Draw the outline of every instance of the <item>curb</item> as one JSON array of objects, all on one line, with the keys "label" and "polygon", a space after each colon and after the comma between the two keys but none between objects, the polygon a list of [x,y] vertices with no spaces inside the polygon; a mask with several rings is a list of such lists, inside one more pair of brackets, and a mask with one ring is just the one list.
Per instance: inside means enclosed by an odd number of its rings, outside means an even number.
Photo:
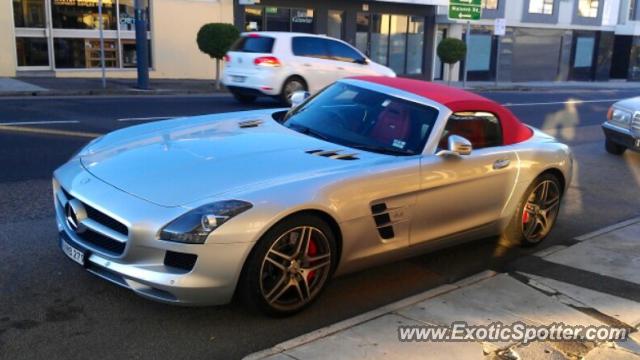
[{"label": "curb", "polygon": [[39,97],[43,98],[48,97],[81,96],[99,97],[102,96],[147,96],[170,95],[198,95],[221,96],[226,96],[231,94],[226,91],[222,91],[178,90],[150,90],[128,89],[117,90],[93,90],[65,91],[49,90],[27,91],[5,92],[0,92],[0,98],[21,97]]},{"label": "curb", "polygon": [[[286,341],[280,343],[270,348],[249,354],[242,359],[245,360],[260,360],[265,358],[283,353],[289,350],[328,336],[382,316],[388,313],[393,313],[401,309],[431,298],[459,289],[495,276],[499,273],[491,270],[486,270],[481,272],[460,280],[452,284],[446,284],[424,292],[395,302],[339,322],[324,327]],[[640,222],[640,217],[635,217],[574,238],[577,241],[581,242]],[[556,245],[539,251],[533,255],[542,257],[567,248],[565,245]]]},{"label": "curb", "polygon": [[291,349],[331,335],[343,330],[374,319],[428,299],[432,298],[492,277],[498,274],[495,271],[487,270],[470,276],[452,284],[445,284],[418,294],[381,307],[356,316],[322,328],[280,343],[270,348],[247,355],[243,360],[258,360],[281,353]]}]

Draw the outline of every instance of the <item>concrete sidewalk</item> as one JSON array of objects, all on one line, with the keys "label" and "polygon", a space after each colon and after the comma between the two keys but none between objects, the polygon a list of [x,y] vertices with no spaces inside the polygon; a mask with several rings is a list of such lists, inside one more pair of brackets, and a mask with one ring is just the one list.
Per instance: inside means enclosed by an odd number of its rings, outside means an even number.
[{"label": "concrete sidewalk", "polygon": [[[18,78],[0,78],[0,96],[65,96],[98,95],[176,95],[226,93],[226,90],[216,91],[214,79],[208,80],[178,79],[150,79],[150,90],[140,90],[136,88],[136,79],[107,79],[107,87],[103,89],[99,78],[65,78],[43,77],[20,77]],[[467,89],[481,91],[525,91],[546,89],[551,90],[591,90],[595,89],[610,90],[619,90],[640,89],[640,82],[613,81],[605,82],[578,82],[574,81],[562,82],[539,81],[529,82],[504,82],[498,83],[482,82],[467,82]],[[462,88],[463,84],[459,82],[452,82],[451,86]],[[446,85],[447,81],[435,81]]]},{"label": "concrete sidewalk", "polygon": [[[484,272],[450,285],[446,285],[282,343],[263,351],[249,355],[244,359],[300,359],[443,359],[640,359],[640,217],[576,238],[573,246],[554,246],[515,262],[508,273]],[[617,342],[557,341],[535,342],[524,345],[520,343],[470,342],[399,342],[398,327],[402,325],[435,325],[448,326],[457,321],[464,321],[471,325],[486,325],[496,322],[511,324],[518,322],[539,326],[562,322],[568,325],[624,327],[632,333],[627,340]]]}]

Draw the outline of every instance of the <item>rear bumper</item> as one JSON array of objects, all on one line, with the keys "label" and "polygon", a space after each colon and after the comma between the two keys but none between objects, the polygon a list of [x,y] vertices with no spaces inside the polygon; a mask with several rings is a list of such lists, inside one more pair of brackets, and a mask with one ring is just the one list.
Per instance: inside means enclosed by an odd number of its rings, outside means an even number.
[{"label": "rear bumper", "polygon": [[625,146],[628,149],[640,152],[640,134],[637,134],[630,130],[608,123],[604,123],[602,126],[603,131],[607,140],[611,141],[619,145]]},{"label": "rear bumper", "polygon": [[276,96],[280,94],[284,79],[280,70],[274,69],[261,69],[263,70],[248,73],[231,71],[225,71],[222,82],[231,91],[243,95],[266,96]]}]

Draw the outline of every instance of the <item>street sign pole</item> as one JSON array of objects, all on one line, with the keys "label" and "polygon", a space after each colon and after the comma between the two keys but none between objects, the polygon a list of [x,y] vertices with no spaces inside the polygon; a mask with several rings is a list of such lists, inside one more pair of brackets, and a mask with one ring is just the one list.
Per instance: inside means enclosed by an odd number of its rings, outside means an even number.
[{"label": "street sign pole", "polygon": [[137,87],[143,90],[147,90],[149,86],[149,64],[147,31],[146,20],[144,14],[144,0],[135,0],[135,25],[136,43],[137,77]]},{"label": "street sign pole", "polygon": [[98,0],[98,12],[99,30],[100,58],[102,77],[101,81],[103,90],[106,86],[106,71],[104,45],[103,22],[103,0]]},{"label": "street sign pole", "polygon": [[464,70],[463,77],[463,88],[466,88],[467,84],[467,72],[469,56],[469,47],[471,32],[471,22],[467,21],[466,33],[465,38],[465,42],[467,50],[465,56]]}]

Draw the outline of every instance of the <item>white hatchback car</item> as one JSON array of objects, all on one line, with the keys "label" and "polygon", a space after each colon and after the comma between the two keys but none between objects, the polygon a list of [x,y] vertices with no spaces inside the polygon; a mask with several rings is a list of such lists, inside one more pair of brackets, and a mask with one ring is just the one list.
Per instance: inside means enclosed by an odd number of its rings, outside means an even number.
[{"label": "white hatchback car", "polygon": [[297,91],[307,91],[313,94],[339,79],[351,76],[378,75],[396,77],[391,69],[373,62],[355,48],[343,41],[325,36],[302,33],[278,32],[249,32],[242,35],[225,56],[225,66],[223,83],[238,101],[249,104],[259,96],[276,97],[290,105],[292,94]]}]

